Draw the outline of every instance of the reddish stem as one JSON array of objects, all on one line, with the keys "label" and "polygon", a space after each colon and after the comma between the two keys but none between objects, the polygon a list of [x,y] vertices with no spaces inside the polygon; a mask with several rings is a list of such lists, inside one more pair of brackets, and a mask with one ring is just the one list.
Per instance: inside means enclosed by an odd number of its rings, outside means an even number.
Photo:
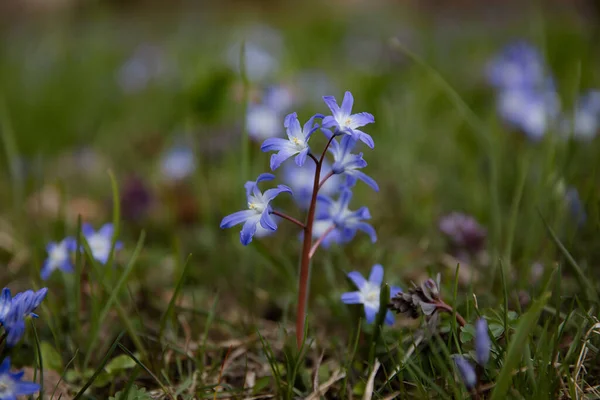
[{"label": "reddish stem", "polygon": [[332,225],[327,229],[323,235],[321,235],[311,248],[309,255],[309,258],[312,258],[314,254],[327,235],[332,232],[336,225]]},{"label": "reddish stem", "polygon": [[316,157],[312,156],[316,163],[315,176],[314,175],[313,190],[311,200],[304,229],[303,247],[302,247],[297,307],[296,326],[296,336],[298,349],[301,348],[304,336],[307,303],[308,299],[308,288],[310,273],[310,267],[313,223],[315,215],[317,195],[319,189],[321,166],[327,150],[335,136],[332,135],[324,149],[319,160],[317,162]]},{"label": "reddish stem", "polygon": [[270,214],[276,215],[289,221],[297,225],[304,230],[305,226],[303,223],[296,219],[288,215],[275,210],[270,212],[272,213]]},{"label": "reddish stem", "polygon": [[439,301],[434,304],[438,307],[437,308],[454,315],[457,321],[461,327],[463,327],[467,324],[464,318],[450,306],[444,302],[443,301]]},{"label": "reddish stem", "polygon": [[335,174],[333,173],[335,172],[331,171],[320,181],[319,186],[319,190],[329,178]]}]

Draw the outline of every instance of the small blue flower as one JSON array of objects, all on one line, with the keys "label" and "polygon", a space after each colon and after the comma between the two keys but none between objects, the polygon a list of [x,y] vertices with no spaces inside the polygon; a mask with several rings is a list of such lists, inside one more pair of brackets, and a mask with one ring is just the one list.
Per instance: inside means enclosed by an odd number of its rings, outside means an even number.
[{"label": "small blue flower", "polygon": [[71,260],[70,253],[76,250],[77,245],[74,238],[68,237],[59,243],[51,242],[47,245],[46,249],[48,256],[43,265],[41,271],[41,278],[46,281],[54,271],[58,269],[66,273],[72,273],[74,270]]},{"label": "small blue flower", "polygon": [[182,180],[193,174],[196,169],[196,160],[192,149],[187,146],[181,145],[176,145],[167,151],[163,157],[161,163],[162,174],[167,178],[171,180],[178,181]]},{"label": "small blue flower", "polygon": [[283,85],[275,85],[267,88],[264,93],[262,100],[263,104],[278,112],[282,113],[288,111],[293,104],[295,100],[295,95],[293,91],[288,87]]},{"label": "small blue flower", "polygon": [[581,96],[578,102],[571,121],[567,119],[563,122],[563,129],[566,133],[570,133],[571,129],[573,130],[573,137],[584,140],[590,140],[594,138],[600,128],[600,91],[596,90],[591,90]]},{"label": "small blue flower", "polygon": [[488,363],[490,357],[491,341],[488,331],[488,326],[487,321],[483,318],[481,318],[476,321],[475,326],[475,347],[476,359],[477,363],[483,367]]},{"label": "small blue flower", "polygon": [[16,345],[23,335],[25,331],[25,320],[27,317],[38,318],[38,315],[33,312],[41,303],[46,296],[48,291],[47,287],[34,292],[30,290],[16,294],[11,300],[11,294],[9,288],[4,288],[0,296],[0,320],[7,334],[6,342],[9,347]]},{"label": "small blue flower", "polygon": [[269,189],[262,193],[258,188],[258,183],[262,181],[267,181],[276,178],[271,174],[266,173],[259,175],[256,181],[248,181],[245,185],[247,199],[248,209],[236,212],[223,218],[220,225],[221,229],[229,228],[242,223],[244,224],[240,233],[240,240],[243,245],[247,245],[251,242],[259,224],[264,228],[274,231],[278,228],[276,223],[271,215],[272,209],[270,202],[281,193],[285,192],[292,193],[291,189],[284,185],[279,185],[275,188]]},{"label": "small blue flower", "polygon": [[358,169],[363,168],[368,165],[363,158],[362,153],[356,154],[352,154],[351,152],[357,142],[352,136],[346,135],[342,137],[340,144],[334,139],[331,143],[329,149],[335,159],[332,168],[333,174],[344,174],[360,180],[364,182],[374,190],[379,192],[379,188],[376,181]]},{"label": "small blue flower", "polygon": [[[352,292],[348,292],[341,295],[341,300],[346,304],[363,304],[367,323],[369,324],[373,323],[380,308],[380,293],[383,280],[384,270],[380,264],[376,264],[372,268],[368,281],[364,279],[361,273],[356,271],[348,273],[348,277],[355,285],[360,290]],[[394,324],[394,317],[392,311],[388,310],[385,317],[385,322],[389,325]],[[390,289],[390,299],[402,291],[399,287],[392,286]]]},{"label": "small blue flower", "polygon": [[[110,223],[103,225],[98,231],[94,231],[93,227],[88,223],[84,223],[82,226],[82,232],[87,241],[91,251],[93,258],[102,264],[106,264],[110,255],[114,233],[114,226]],[[115,244],[115,251],[121,250],[123,246],[122,242],[118,241]]]},{"label": "small blue flower", "polygon": [[465,358],[459,355],[454,355],[454,361],[462,380],[466,387],[470,390],[476,385],[477,381],[477,376],[473,367]]},{"label": "small blue flower", "polygon": [[0,365],[0,400],[16,400],[20,396],[32,395],[40,390],[40,385],[33,382],[22,381],[24,371],[14,373],[10,372],[11,366],[10,367],[11,361],[9,357],[6,357]]},{"label": "small blue flower", "polygon": [[569,187],[566,191],[564,197],[570,216],[574,221],[578,227],[584,226],[587,220],[587,214],[584,206],[577,189],[573,187]]},{"label": "small blue flower", "polygon": [[348,189],[344,189],[341,193],[339,198],[336,202],[327,196],[319,195],[318,200],[321,203],[318,211],[317,220],[328,220],[332,221],[341,234],[341,241],[345,243],[350,241],[355,236],[357,231],[360,230],[368,234],[374,243],[377,239],[376,232],[372,226],[362,220],[371,218],[370,214],[367,207],[362,207],[355,211],[349,211],[348,205],[352,197],[352,192]]},{"label": "small blue flower", "polygon": [[[300,167],[297,166],[293,163],[285,163],[283,167],[283,181],[292,189],[294,199],[299,206],[304,209],[308,209],[311,200],[314,183],[314,177],[316,170],[315,163],[309,162]],[[340,184],[338,175],[333,175],[326,181],[320,189],[319,193],[325,195],[333,195],[338,189]],[[321,169],[321,180],[331,171],[331,167],[324,159]]]},{"label": "small blue flower", "polygon": [[498,111],[501,117],[509,124],[524,132],[531,140],[540,140],[558,116],[560,111],[560,102],[557,94],[551,87],[546,90],[518,89],[510,89],[502,91],[498,97]]},{"label": "small blue flower", "polygon": [[264,104],[256,104],[249,107],[246,116],[246,128],[250,137],[257,141],[262,141],[266,139],[281,136],[282,131],[280,123],[280,114],[276,109]]},{"label": "small blue flower", "polygon": [[339,107],[334,96],[324,96],[323,99],[334,115],[325,117],[322,122],[324,128],[335,128],[334,134],[347,134],[367,144],[370,148],[374,148],[374,142],[371,136],[357,128],[374,122],[374,118],[372,114],[365,112],[351,114],[354,100],[351,93],[348,90],[345,94],[341,107]]},{"label": "small blue flower", "polygon": [[272,170],[276,169],[286,160],[291,157],[296,156],[295,161],[298,166],[303,166],[306,160],[309,150],[308,142],[312,134],[318,129],[318,124],[315,127],[314,120],[318,115],[311,117],[302,129],[295,112],[285,116],[284,125],[287,133],[288,139],[276,138],[270,138],[266,140],[261,147],[262,152],[277,151],[279,153],[271,155],[270,166]]},{"label": "small blue flower", "polygon": [[520,41],[507,46],[495,57],[489,63],[487,69],[487,77],[490,84],[501,90],[507,89],[524,88],[534,88],[543,85],[546,78],[544,61],[538,50],[532,45],[524,41]]}]

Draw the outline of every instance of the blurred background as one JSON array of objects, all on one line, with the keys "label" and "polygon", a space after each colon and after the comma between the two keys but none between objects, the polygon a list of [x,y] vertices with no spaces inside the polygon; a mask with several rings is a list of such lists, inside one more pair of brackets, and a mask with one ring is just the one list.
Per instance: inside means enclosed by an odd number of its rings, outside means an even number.
[{"label": "blurred background", "polygon": [[[332,334],[346,329],[340,321],[351,317],[338,295],[347,289],[343,274],[354,269],[367,273],[373,263],[383,263],[389,280],[404,286],[438,270],[451,281],[457,260],[463,260],[461,283],[473,285],[483,301],[494,302],[501,289],[494,259],[503,254],[510,270],[511,302],[527,301],[557,254],[539,218],[541,212],[593,278],[599,273],[591,267],[600,254],[598,235],[598,142],[594,133],[585,140],[558,135],[559,123],[545,130],[542,139],[534,140],[498,112],[497,91],[485,75],[489,63],[506,45],[523,40],[539,50],[552,76],[562,110],[569,116],[583,93],[600,87],[599,10],[598,1],[374,1],[348,0],[296,2],[250,1],[2,0],[0,4],[0,252],[4,280],[18,286],[38,281],[46,242],[75,234],[78,214],[97,227],[111,220],[114,204],[108,169],[116,176],[122,225],[119,234],[126,244],[117,261],[125,265],[142,228],[148,235],[129,288],[142,325],[149,330],[168,302],[181,273],[179,261],[192,252],[191,268],[183,289],[182,306],[203,311],[215,306],[220,318],[251,331],[252,324],[293,319],[299,244],[296,228],[281,222],[277,233],[256,239],[247,249],[240,245],[237,230],[219,230],[221,218],[245,207],[243,183],[268,170],[269,155],[259,152],[263,139],[284,135],[283,117],[296,110],[302,123],[316,112],[328,113],[321,96],[334,94],[339,102],[347,89],[355,96],[355,110],[372,112],[377,122],[365,129],[375,140],[375,150],[364,149],[367,173],[380,184],[379,194],[359,183],[351,207],[368,206],[380,240],[374,244],[360,235],[349,245],[322,249],[314,264],[311,301],[314,325]],[[483,229],[473,254],[457,245],[439,225],[440,218],[456,211],[472,216]],[[280,197],[276,205],[303,219],[292,199]],[[567,271],[563,280],[567,293],[577,293],[577,282]],[[217,334],[240,336],[239,331],[224,323]],[[282,168],[276,182],[302,186],[302,182],[288,182]],[[56,275],[45,285],[60,285]]]}]

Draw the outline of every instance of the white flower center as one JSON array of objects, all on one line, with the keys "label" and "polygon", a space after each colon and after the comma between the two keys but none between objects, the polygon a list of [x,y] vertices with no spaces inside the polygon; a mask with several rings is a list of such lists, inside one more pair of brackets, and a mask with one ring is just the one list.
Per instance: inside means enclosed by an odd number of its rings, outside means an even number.
[{"label": "white flower center", "polygon": [[344,126],[349,128],[350,127],[352,123],[352,119],[349,117],[347,117],[344,121],[343,126],[344,124]]},{"label": "white flower center", "polygon": [[6,375],[0,377],[0,395],[12,395],[14,391],[14,385],[12,380]]},{"label": "white flower center", "polygon": [[361,294],[363,298],[363,304],[368,307],[375,309],[379,309],[380,297],[380,287],[371,282],[366,282],[364,286],[361,290]]},{"label": "white flower center", "polygon": [[92,254],[95,258],[102,258],[110,252],[111,243],[111,239],[108,239],[98,234],[94,234],[88,238],[88,243],[90,247]]},{"label": "white flower center", "polygon": [[64,244],[59,244],[50,252],[49,256],[50,262],[52,265],[56,265],[64,263],[68,258],[68,253]]}]

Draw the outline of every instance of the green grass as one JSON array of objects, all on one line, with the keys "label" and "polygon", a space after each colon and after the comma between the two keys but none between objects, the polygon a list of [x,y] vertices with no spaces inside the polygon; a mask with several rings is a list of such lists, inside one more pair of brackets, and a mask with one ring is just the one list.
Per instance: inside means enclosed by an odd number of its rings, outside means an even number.
[{"label": "green grass", "polygon": [[[323,71],[339,100],[347,89],[355,96],[355,111],[371,111],[377,122],[364,129],[375,139],[375,150],[364,149],[365,171],[380,184],[379,194],[359,182],[350,207],[368,206],[379,239],[374,245],[362,234],[345,246],[319,250],[313,260],[306,339],[302,350],[296,349],[294,327],[300,243],[296,226],[281,221],[277,233],[242,247],[236,229],[220,230],[220,218],[244,207],[243,183],[268,170],[269,157],[248,136],[244,112],[261,87],[227,67],[223,56],[236,34],[255,21],[215,11],[214,18],[190,14],[203,22],[187,19],[184,12],[153,20],[152,13],[125,20],[118,10],[84,10],[81,21],[27,22],[0,28],[0,257],[3,283],[15,292],[47,285],[49,293],[33,326],[16,348],[3,350],[17,366],[31,368],[48,398],[117,399],[314,398],[487,398],[496,399],[597,398],[599,390],[598,334],[600,234],[599,142],[564,141],[552,133],[536,144],[504,125],[496,116],[493,90],[486,85],[483,72],[487,59],[513,38],[526,38],[540,46],[550,63],[564,107],[568,109],[583,90],[600,87],[597,33],[577,18],[536,9],[494,28],[476,19],[459,20],[466,32],[458,35],[448,26],[438,26],[433,16],[407,8],[332,8],[320,5],[321,12],[284,8],[262,16],[282,33],[281,69],[270,82],[292,85],[303,70]],[[442,297],[470,323],[464,329],[446,312],[433,332],[421,321],[398,315],[394,327],[385,326],[382,311],[373,326],[365,323],[362,308],[341,304],[339,296],[351,289],[344,274],[355,269],[365,275],[376,262],[385,266],[386,285],[400,285],[405,291],[440,272]],[[488,231],[485,256],[467,265],[449,257],[447,243],[437,227],[440,216],[456,210],[473,215]],[[117,83],[118,70],[140,42],[159,45],[169,63],[168,74],[135,93],[125,93]],[[473,323],[479,315],[488,318],[493,345],[490,363],[479,371],[478,394],[465,390],[455,370],[451,355],[473,356]],[[38,278],[47,242],[60,240],[70,234],[87,250],[74,256],[75,274],[64,276],[57,272],[45,283]],[[183,137],[196,154],[197,172],[180,183],[169,182],[160,175],[160,155]],[[98,226],[112,221],[125,248],[112,252],[107,267],[95,261],[80,231],[82,221]],[[120,201],[132,176],[139,177],[152,192],[153,204],[136,219]],[[564,203],[564,187],[577,187],[589,218],[578,228]],[[313,113],[328,111],[316,94],[294,104],[302,123]],[[356,42],[359,37],[369,37],[383,49],[379,57],[363,54]],[[275,206],[302,220],[291,199],[281,196]],[[309,93],[307,85],[295,85],[296,94]],[[318,149],[325,141],[316,135],[310,142]],[[86,160],[81,155],[82,148],[95,156]]]}]

